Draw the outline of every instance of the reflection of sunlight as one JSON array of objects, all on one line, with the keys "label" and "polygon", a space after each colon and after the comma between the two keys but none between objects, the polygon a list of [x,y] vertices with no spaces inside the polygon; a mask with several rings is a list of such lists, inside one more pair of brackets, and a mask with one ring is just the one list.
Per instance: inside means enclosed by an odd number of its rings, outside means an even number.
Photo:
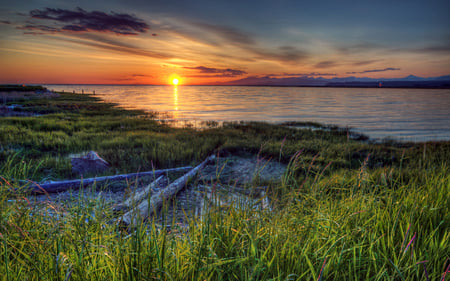
[{"label": "reflection of sunlight", "polygon": [[174,109],[173,116],[176,120],[178,117],[178,89],[176,85],[174,85]]}]

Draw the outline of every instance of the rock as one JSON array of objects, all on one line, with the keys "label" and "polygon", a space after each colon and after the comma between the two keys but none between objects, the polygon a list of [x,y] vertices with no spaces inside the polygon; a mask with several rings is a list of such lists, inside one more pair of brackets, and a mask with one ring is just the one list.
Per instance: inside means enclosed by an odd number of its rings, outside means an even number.
[{"label": "rock", "polygon": [[96,173],[100,173],[108,169],[110,165],[95,152],[94,151],[90,151],[87,155],[80,157],[75,157],[71,159],[72,169],[72,173],[79,174]]}]

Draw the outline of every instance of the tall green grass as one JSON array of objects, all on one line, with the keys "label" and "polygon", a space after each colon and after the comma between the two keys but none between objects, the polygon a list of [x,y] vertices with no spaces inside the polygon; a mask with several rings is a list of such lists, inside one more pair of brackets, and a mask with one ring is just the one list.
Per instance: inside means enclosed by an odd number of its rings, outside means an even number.
[{"label": "tall green grass", "polygon": [[110,206],[100,197],[79,197],[76,204],[63,208],[52,202],[36,204],[31,197],[17,191],[12,198],[5,190],[18,190],[11,183],[1,180],[1,224],[0,275],[5,280],[390,280],[441,280],[447,270],[450,250],[449,171],[447,165],[437,165],[430,169],[414,169],[407,178],[403,178],[397,167],[373,169],[363,166],[359,169],[335,172],[329,174],[309,172],[309,177],[290,177],[300,164],[292,164],[286,174],[290,179],[271,186],[270,199],[273,207],[271,211],[251,208],[222,208],[210,206],[202,218],[189,217],[189,228],[167,228],[156,224],[154,220],[139,223],[130,234],[117,225]]},{"label": "tall green grass", "polygon": [[[450,263],[450,175],[447,161],[450,157],[450,142],[418,144],[367,144],[347,139],[346,132],[298,130],[261,123],[227,123],[220,127],[203,130],[189,128],[175,129],[158,123],[149,115],[117,109],[88,96],[61,94],[60,99],[24,101],[24,107],[47,115],[32,117],[2,117],[0,126],[0,280],[351,280],[443,280]],[[110,173],[128,172],[197,163],[211,153],[232,154],[252,154],[288,164],[288,169],[280,182],[271,182],[267,188],[272,210],[209,206],[202,217],[187,216],[187,227],[172,223],[171,227],[158,224],[156,219],[141,221],[129,232],[120,225],[110,203],[86,189],[69,204],[62,205],[51,201],[37,201],[21,187],[27,184],[18,180],[34,180],[77,177],[71,174],[69,155],[94,149],[112,165]]]}]

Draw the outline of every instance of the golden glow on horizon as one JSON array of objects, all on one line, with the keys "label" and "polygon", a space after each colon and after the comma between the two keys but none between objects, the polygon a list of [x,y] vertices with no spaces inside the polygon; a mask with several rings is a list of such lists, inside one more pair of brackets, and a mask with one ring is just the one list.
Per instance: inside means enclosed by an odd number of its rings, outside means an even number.
[{"label": "golden glow on horizon", "polygon": [[179,83],[179,79],[175,78],[172,80],[172,84],[175,86],[177,86]]}]

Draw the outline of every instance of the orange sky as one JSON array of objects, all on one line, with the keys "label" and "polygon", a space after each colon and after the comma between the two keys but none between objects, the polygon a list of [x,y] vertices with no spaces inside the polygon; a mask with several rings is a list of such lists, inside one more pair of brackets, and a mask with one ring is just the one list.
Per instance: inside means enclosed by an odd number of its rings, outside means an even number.
[{"label": "orange sky", "polygon": [[[380,18],[370,15],[367,20],[353,14],[334,18],[333,12],[325,23],[315,23],[313,15],[305,14],[302,21],[299,14],[291,13],[298,6],[274,8],[263,0],[260,9],[246,15],[246,6],[226,17],[214,10],[181,13],[164,6],[159,7],[131,5],[138,1],[130,1],[129,5],[123,5],[118,1],[112,1],[110,8],[82,0],[83,9],[69,6],[63,8],[58,1],[36,1],[40,5],[33,5],[24,0],[5,5],[0,11],[0,52],[0,83],[77,84],[169,84],[175,75],[180,79],[180,84],[218,84],[251,76],[292,77],[302,76],[331,78],[352,76],[378,78],[404,77],[410,75],[425,77],[441,76],[450,74],[450,58],[448,24],[440,9],[448,6],[445,1],[439,1],[434,6],[412,9],[411,13],[421,15],[430,22],[417,23],[411,18],[393,17],[389,11],[380,10]],[[312,12],[317,7],[307,6]],[[354,9],[367,9],[362,6]]]}]

